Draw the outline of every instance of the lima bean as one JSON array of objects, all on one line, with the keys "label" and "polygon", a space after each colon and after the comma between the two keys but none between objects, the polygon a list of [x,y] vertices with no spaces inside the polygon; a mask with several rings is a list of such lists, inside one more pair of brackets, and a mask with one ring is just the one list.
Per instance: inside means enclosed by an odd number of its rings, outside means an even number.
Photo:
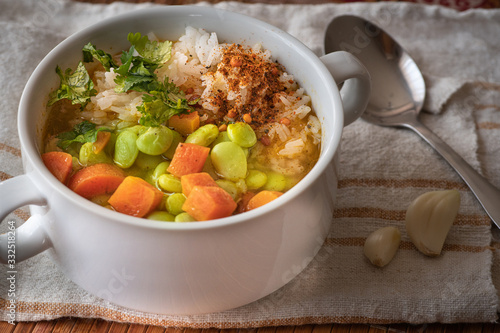
[{"label": "lima bean", "polygon": [[232,141],[229,138],[227,131],[222,131],[221,133],[220,131],[218,135],[212,144],[214,146],[219,143],[224,142]]},{"label": "lima bean", "polygon": [[156,168],[158,164],[162,163],[164,160],[162,156],[160,155],[150,155],[140,152],[139,153],[135,161],[135,165],[144,170],[152,170]]},{"label": "lima bean", "polygon": [[287,185],[287,181],[286,177],[282,174],[275,172],[268,172],[267,175],[267,181],[263,188],[264,190],[275,191],[280,191],[280,192],[284,191]]},{"label": "lima bean", "polygon": [[251,147],[256,144],[257,138],[255,133],[250,125],[246,123],[242,122],[236,122],[238,123],[229,124],[227,127],[227,131],[229,139],[233,142],[237,144],[242,147],[247,148]]},{"label": "lima bean", "polygon": [[163,126],[157,127],[150,127],[143,133],[138,136],[136,144],[139,150],[144,153],[150,155],[159,155],[167,151],[171,144],[173,140],[173,135],[171,130],[167,127]]},{"label": "lima bean", "polygon": [[136,144],[137,139],[137,135],[132,131],[125,130],[118,135],[115,144],[114,161],[119,167],[123,168],[127,168],[131,167],[134,163],[138,155],[139,151]]},{"label": "lima bean", "polygon": [[156,182],[160,176],[167,173],[167,170],[170,164],[171,163],[167,161],[163,161],[156,166],[152,174],[152,178],[154,182]]},{"label": "lima bean", "polygon": [[182,207],[185,201],[186,201],[186,197],[181,193],[175,193],[169,196],[168,197],[166,203],[166,207],[169,213],[176,215],[180,214],[183,212]]},{"label": "lima bean", "polygon": [[175,220],[175,216],[165,211],[154,211],[148,215],[146,219],[153,220],[169,222],[174,222]]},{"label": "lima bean", "polygon": [[265,185],[267,183],[268,177],[264,172],[257,170],[253,169],[248,171],[248,174],[245,180],[247,185],[249,189],[253,190],[258,189]]},{"label": "lima bean", "polygon": [[217,185],[218,185],[227,192],[228,192],[235,201],[238,199],[240,192],[236,184],[233,182],[229,180],[223,179],[218,179],[219,180],[216,180]]},{"label": "lima bean", "polygon": [[102,150],[96,154],[93,148],[94,146],[92,142],[86,142],[81,146],[79,153],[79,160],[82,165],[87,166],[100,163],[112,163],[111,158],[106,154],[104,150]]},{"label": "lima bean", "polygon": [[175,222],[196,222],[196,221],[192,216],[187,213],[183,212],[185,213],[181,213],[175,216]]},{"label": "lima bean", "polygon": [[185,141],[187,143],[191,143],[207,147],[216,139],[219,133],[218,127],[213,124],[208,124],[200,127],[188,136]]},{"label": "lima bean", "polygon": [[183,140],[181,134],[176,131],[172,130],[171,129],[171,133],[173,138],[170,147],[162,154],[166,157],[171,160],[179,143],[181,143]]},{"label": "lima bean", "polygon": [[180,179],[171,174],[164,174],[159,176],[158,180],[158,184],[160,188],[167,192],[178,193],[182,192],[182,187]]},{"label": "lima bean", "polygon": [[247,162],[244,150],[240,146],[233,142],[221,142],[213,147],[210,155],[213,166],[219,175],[226,179],[236,181],[241,178],[245,178],[247,171]]}]

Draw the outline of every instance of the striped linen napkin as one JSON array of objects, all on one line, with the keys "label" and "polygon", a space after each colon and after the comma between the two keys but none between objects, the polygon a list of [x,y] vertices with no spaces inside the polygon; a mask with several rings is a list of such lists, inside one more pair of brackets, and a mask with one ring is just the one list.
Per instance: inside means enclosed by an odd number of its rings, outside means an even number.
[{"label": "striped linen napkin", "polygon": [[[454,171],[416,134],[403,129],[383,128],[359,120],[345,129],[340,156],[339,193],[331,231],[317,256],[300,275],[278,291],[254,303],[227,312],[193,316],[174,316],[145,313],[119,307],[87,293],[67,279],[45,253],[17,265],[16,296],[16,321],[30,321],[52,319],[66,316],[89,317],[156,325],[199,328],[236,328],[327,323],[373,323],[488,322],[497,319],[498,296],[497,291],[500,286],[500,245],[494,239],[489,220],[469,190]],[[428,89],[423,122],[447,142],[474,167],[500,187],[500,148],[500,68],[498,61],[500,10],[473,10],[462,13],[441,7],[400,3],[296,5],[272,5],[223,2],[213,6],[247,14],[269,22],[291,33],[321,56],[325,27],[333,17],[347,13],[356,14],[375,21],[396,38],[408,50],[424,73]],[[117,3],[110,5],[92,5],[59,0],[27,0],[11,2],[0,0],[0,120],[0,179],[4,180],[22,173],[20,149],[15,127],[18,101],[24,85],[34,67],[51,48],[68,35],[92,23],[113,15],[152,5]],[[457,188],[461,195],[461,209],[447,239],[442,255],[436,258],[425,257],[411,244],[404,228],[404,212],[411,201],[425,191]],[[397,226],[402,232],[402,243],[394,260],[382,270],[373,266],[363,257],[362,246],[368,234],[381,226]],[[7,270],[0,272],[0,319],[9,320]],[[24,222],[29,216],[28,209],[22,208],[9,215],[0,227],[4,232],[8,221]]]}]

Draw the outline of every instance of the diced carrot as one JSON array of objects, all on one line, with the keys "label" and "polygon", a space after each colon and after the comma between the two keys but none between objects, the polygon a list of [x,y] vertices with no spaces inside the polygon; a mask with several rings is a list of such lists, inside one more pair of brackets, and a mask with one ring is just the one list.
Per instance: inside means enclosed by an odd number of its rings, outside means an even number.
[{"label": "diced carrot", "polygon": [[72,156],[64,152],[54,151],[52,152],[48,152],[41,155],[42,159],[45,165],[54,176],[62,183],[66,184],[72,171]]},{"label": "diced carrot", "polygon": [[195,186],[191,191],[190,195],[187,198],[182,207],[182,209],[198,221],[203,221],[226,217],[230,216],[236,209],[237,205],[230,195],[226,191],[219,187],[209,186]]},{"label": "diced carrot", "polygon": [[105,148],[109,141],[111,136],[111,132],[105,131],[98,131],[96,140],[93,144],[93,152],[97,154]]},{"label": "diced carrot", "polygon": [[183,135],[188,135],[195,131],[200,125],[200,117],[197,111],[193,111],[193,112],[186,114],[175,115],[170,118],[168,123],[170,127],[171,127],[178,132]]},{"label": "diced carrot", "polygon": [[199,173],[194,173],[185,175],[181,177],[182,193],[187,197],[190,193],[194,186],[219,186],[215,181],[208,173],[204,172]]},{"label": "diced carrot", "polygon": [[122,170],[115,166],[110,164],[100,163],[83,168],[76,172],[69,180],[68,187],[76,193],[88,199],[89,199],[98,195],[113,193],[125,178],[125,174]]},{"label": "diced carrot", "polygon": [[277,198],[283,194],[282,192],[265,190],[258,193],[249,200],[247,206],[247,210],[251,210],[264,205],[272,201]]},{"label": "diced carrot", "polygon": [[188,143],[179,143],[167,171],[176,176],[180,178],[184,175],[201,172],[210,151],[210,148],[194,144]]},{"label": "diced carrot", "polygon": [[155,210],[162,200],[163,196],[162,192],[141,178],[133,176],[127,176],[109,199],[108,202],[116,211],[129,215],[139,217],[143,217]]},{"label": "diced carrot", "polygon": [[255,193],[250,191],[246,191],[241,197],[237,204],[238,204],[237,213],[242,213],[248,210],[248,202],[249,202],[251,198],[255,196]]}]

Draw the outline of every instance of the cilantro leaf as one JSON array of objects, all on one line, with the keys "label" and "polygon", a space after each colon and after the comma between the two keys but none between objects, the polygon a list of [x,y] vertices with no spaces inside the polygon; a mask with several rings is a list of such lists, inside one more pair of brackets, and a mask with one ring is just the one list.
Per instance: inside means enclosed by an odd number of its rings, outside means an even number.
[{"label": "cilantro leaf", "polygon": [[192,112],[194,110],[192,106],[198,102],[197,100],[188,102],[183,92],[172,82],[168,82],[168,77],[163,83],[158,82],[158,90],[151,91],[143,96],[143,104],[137,108],[142,114],[139,123],[144,126],[156,127],[166,123],[171,116],[179,114]]},{"label": "cilantro leaf", "polygon": [[72,104],[80,104],[83,110],[90,99],[90,97],[96,95],[96,90],[94,89],[94,85],[85,67],[81,61],[73,73],[68,69],[63,73],[59,66],[56,67],[56,72],[60,78],[60,87],[55,91],[50,94],[48,105],[49,106],[62,99],[68,99],[72,101]]},{"label": "cilantro leaf", "polygon": [[96,141],[98,132],[103,131],[112,131],[109,129],[104,127],[96,128],[96,124],[90,122],[85,120],[74,126],[73,130],[66,132],[61,133],[56,136],[59,140],[57,146],[65,150],[73,143],[79,143],[94,142]]},{"label": "cilantro leaf", "polygon": [[118,74],[115,80],[116,85],[115,90],[118,93],[122,93],[131,90],[142,92],[147,92],[156,89],[157,85],[157,78],[155,71],[158,66],[157,64],[151,63],[141,57],[133,56],[133,55],[135,49],[133,45],[128,52],[124,51],[121,58],[122,65],[114,71]]},{"label": "cilantro leaf", "polygon": [[[123,51],[121,58],[122,65],[114,71],[119,75],[115,80],[116,85],[115,91],[119,93],[125,92],[132,90],[142,92],[148,92],[161,89],[155,73],[157,68],[170,59],[172,43],[169,41],[164,42],[150,41],[148,36],[143,36],[139,33],[130,33],[127,38],[131,44],[129,51]],[[135,50],[140,56],[134,55]]]},{"label": "cilantro leaf", "polygon": [[118,65],[114,61],[111,55],[107,53],[100,49],[97,49],[95,45],[94,45],[89,42],[88,44],[84,46],[82,50],[83,54],[83,62],[92,62],[94,58],[100,62],[108,72],[112,66],[112,68],[118,68]]},{"label": "cilantro leaf", "polygon": [[155,41],[150,41],[147,35],[143,36],[139,33],[129,33],[127,39],[135,48],[140,55],[149,62],[157,64],[162,64],[166,62],[170,59],[171,55],[172,41],[159,42]]}]

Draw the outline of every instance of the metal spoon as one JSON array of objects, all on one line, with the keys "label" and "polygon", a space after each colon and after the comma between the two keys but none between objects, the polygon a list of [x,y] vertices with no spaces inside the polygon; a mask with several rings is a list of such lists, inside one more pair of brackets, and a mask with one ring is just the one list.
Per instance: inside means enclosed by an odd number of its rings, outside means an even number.
[{"label": "metal spoon", "polygon": [[341,50],[350,52],[357,57],[366,67],[372,78],[372,91],[370,100],[362,118],[367,121],[377,125],[402,127],[412,129],[433,147],[458,173],[469,187],[494,223],[500,228],[500,190],[495,187],[477,172],[461,157],[456,152],[418,120],[418,115],[422,107],[425,96],[425,84],[421,73],[414,61],[400,45],[390,36],[376,25],[356,16],[346,15],[335,18],[327,27],[325,39],[325,52],[328,53]]}]

